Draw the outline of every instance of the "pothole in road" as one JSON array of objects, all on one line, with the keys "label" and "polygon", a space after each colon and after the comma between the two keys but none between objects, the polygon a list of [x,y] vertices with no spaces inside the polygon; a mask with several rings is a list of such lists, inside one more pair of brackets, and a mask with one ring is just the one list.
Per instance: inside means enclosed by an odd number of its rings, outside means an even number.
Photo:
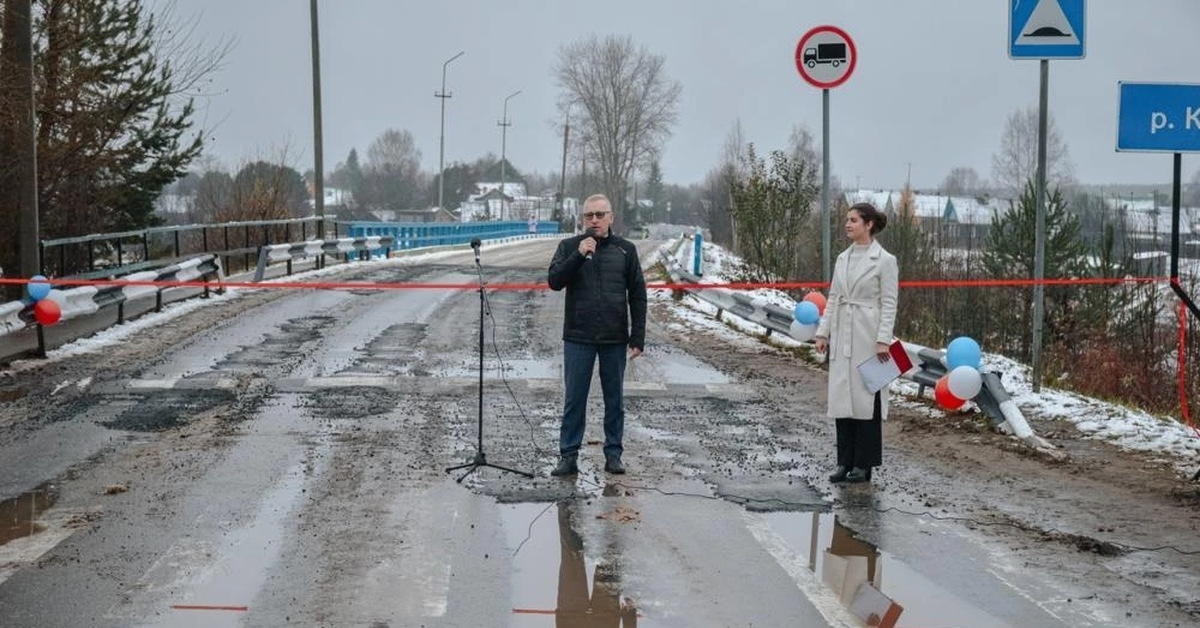
[{"label": "pothole in road", "polygon": [[221,390],[166,390],[147,395],[112,396],[111,401],[119,405],[126,405],[111,419],[100,424],[106,427],[120,430],[146,432],[166,430],[186,424],[194,417],[220,405],[234,401],[235,397],[231,391]]},{"label": "pothole in road", "polygon": [[372,387],[348,387],[326,392],[320,392],[306,395],[301,405],[309,410],[310,414],[316,418],[331,419],[359,419],[388,414],[397,409],[397,394],[391,391]]},{"label": "pothole in road", "polygon": [[49,483],[45,483],[14,498],[0,502],[0,546],[12,540],[33,535],[41,531],[44,527],[36,521],[39,515],[54,505],[58,497],[57,487]]}]

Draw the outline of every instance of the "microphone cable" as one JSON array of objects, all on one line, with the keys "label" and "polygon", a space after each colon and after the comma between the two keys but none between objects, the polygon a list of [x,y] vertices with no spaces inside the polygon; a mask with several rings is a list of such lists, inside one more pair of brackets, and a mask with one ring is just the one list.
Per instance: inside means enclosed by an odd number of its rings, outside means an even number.
[{"label": "microphone cable", "polygon": [[486,317],[490,319],[491,325],[491,342],[494,355],[499,365],[500,379],[517,409],[518,413],[529,429],[529,438],[534,451],[540,456],[549,456],[558,454],[540,446],[536,437],[537,427],[526,413],[523,405],[516,395],[506,377],[506,367],[496,339],[497,323],[493,315],[489,297],[486,289],[481,289],[484,301]]}]

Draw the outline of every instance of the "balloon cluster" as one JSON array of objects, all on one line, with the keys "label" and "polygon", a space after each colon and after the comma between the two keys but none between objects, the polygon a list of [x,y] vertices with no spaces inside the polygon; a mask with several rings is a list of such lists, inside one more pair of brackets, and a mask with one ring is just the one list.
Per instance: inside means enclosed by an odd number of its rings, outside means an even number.
[{"label": "balloon cluster", "polygon": [[29,297],[33,302],[33,310],[34,316],[38,323],[49,326],[59,322],[62,313],[60,305],[54,300],[47,298],[51,291],[51,286],[46,277],[41,275],[34,275],[30,280],[26,288]]},{"label": "balloon cluster", "polygon": [[948,372],[937,381],[934,391],[935,399],[939,405],[948,410],[958,409],[968,400],[977,396],[982,387],[982,378],[980,372],[981,351],[977,342],[969,337],[961,336],[952,340],[946,348],[945,357]]},{"label": "balloon cluster", "polygon": [[802,301],[796,303],[793,310],[794,318],[789,327],[789,333],[795,339],[802,342],[811,341],[815,335],[820,318],[823,314],[826,304],[826,298],[820,292],[812,291],[805,296]]}]

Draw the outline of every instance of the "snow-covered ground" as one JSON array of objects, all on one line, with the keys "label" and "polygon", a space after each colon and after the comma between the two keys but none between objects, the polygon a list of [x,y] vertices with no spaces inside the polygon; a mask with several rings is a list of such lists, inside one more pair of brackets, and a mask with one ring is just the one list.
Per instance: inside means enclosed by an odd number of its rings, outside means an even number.
[{"label": "snow-covered ground", "polygon": [[[1085,437],[1105,440],[1119,447],[1158,453],[1182,473],[1191,476],[1200,466],[1200,428],[1187,425],[1172,417],[1158,416],[1139,410],[1105,402],[1067,391],[1043,387],[1036,394],[1031,386],[1030,367],[1000,355],[987,353],[985,346],[980,369],[1000,374],[1006,390],[1024,415],[1060,419],[1072,422]],[[758,325],[726,315],[723,322],[713,321],[714,307],[698,299],[689,298],[679,302],[682,315],[718,334],[728,335],[732,341],[745,340],[749,334],[760,334],[765,330]],[[703,245],[703,283],[724,283],[733,281],[726,273],[740,264],[740,260],[728,251],[706,241]],[[919,386],[915,383],[901,378],[892,384],[893,401],[935,415],[944,414],[935,404],[917,401]],[[759,289],[747,293],[790,310],[796,302],[779,290]],[[679,249],[678,259],[687,268],[691,268],[692,242]],[[798,346],[804,344],[780,334],[772,334],[769,341],[786,346]],[[676,249],[672,243],[663,246],[655,255]]]}]

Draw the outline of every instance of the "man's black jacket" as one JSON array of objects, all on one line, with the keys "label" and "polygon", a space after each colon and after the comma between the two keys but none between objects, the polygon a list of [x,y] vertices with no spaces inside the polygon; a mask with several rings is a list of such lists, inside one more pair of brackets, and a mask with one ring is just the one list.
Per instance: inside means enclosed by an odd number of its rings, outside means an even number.
[{"label": "man's black jacket", "polygon": [[566,288],[563,340],[594,344],[625,343],[631,348],[644,349],[647,302],[646,287],[636,247],[632,242],[615,235],[597,239],[598,245],[590,261],[578,252],[579,243],[588,235],[584,234],[561,240],[549,268],[548,285],[556,291]]}]

